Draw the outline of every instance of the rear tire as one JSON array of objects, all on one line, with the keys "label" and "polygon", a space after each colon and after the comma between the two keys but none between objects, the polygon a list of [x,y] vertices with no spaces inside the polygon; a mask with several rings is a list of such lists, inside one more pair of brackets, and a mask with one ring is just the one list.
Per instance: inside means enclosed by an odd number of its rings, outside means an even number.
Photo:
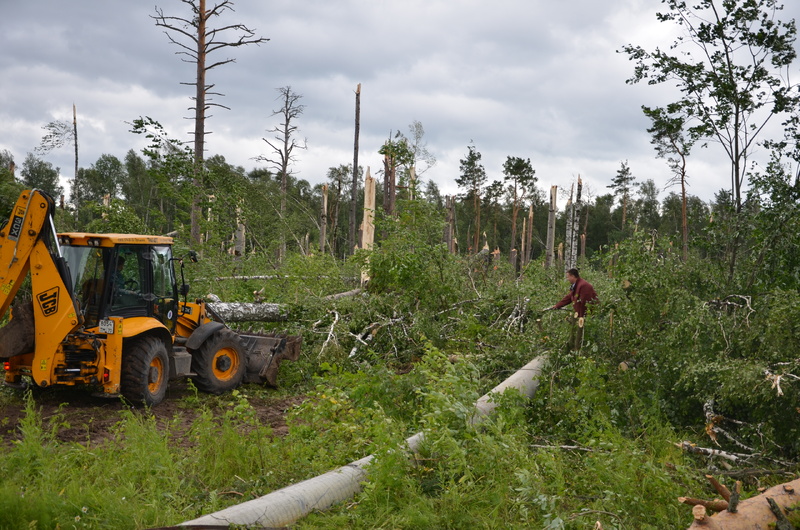
[{"label": "rear tire", "polygon": [[221,329],[210,336],[198,349],[193,352],[192,371],[196,374],[193,378],[195,385],[203,392],[218,394],[234,389],[240,385],[246,372],[247,364],[242,345],[237,334],[228,329]]},{"label": "rear tire", "polygon": [[158,405],[165,397],[169,379],[169,362],[167,348],[162,341],[154,337],[144,337],[136,340],[124,349],[122,363],[121,386],[122,395],[130,401],[150,406]]}]

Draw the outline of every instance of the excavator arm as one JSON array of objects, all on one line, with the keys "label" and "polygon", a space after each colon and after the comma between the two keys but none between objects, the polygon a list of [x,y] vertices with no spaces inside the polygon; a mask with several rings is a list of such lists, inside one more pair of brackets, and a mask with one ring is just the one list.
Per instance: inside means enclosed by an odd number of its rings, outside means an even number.
[{"label": "excavator arm", "polygon": [[[4,317],[26,277],[30,272],[34,329],[26,331],[35,333],[35,347],[31,375],[38,384],[45,386],[52,381],[53,359],[59,345],[79,324],[79,316],[67,264],[61,255],[53,222],[54,202],[51,197],[39,190],[26,190],[21,193],[7,222],[0,229],[0,318]],[[1,355],[6,358],[32,352],[7,352]]]}]

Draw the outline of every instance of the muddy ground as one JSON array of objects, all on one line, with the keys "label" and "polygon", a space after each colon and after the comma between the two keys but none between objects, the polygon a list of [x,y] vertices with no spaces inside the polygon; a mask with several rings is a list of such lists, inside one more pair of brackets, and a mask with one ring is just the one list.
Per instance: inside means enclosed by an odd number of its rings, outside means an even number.
[{"label": "muddy ground", "polygon": [[[174,439],[177,444],[184,438],[180,433],[187,432],[200,413],[199,406],[186,399],[195,395],[185,381],[175,381],[170,384],[166,400],[148,411],[127,405],[120,400],[97,397],[88,392],[73,388],[37,389],[34,395],[35,404],[46,427],[58,423],[57,438],[63,442],[75,442],[85,445],[94,446],[113,437],[114,426],[123,418],[123,411],[130,410],[144,414],[149,413],[155,416],[159,424],[169,424],[177,431]],[[248,392],[246,384],[243,391],[263,424],[270,425],[275,436],[283,436],[287,433],[286,418],[287,411],[303,401],[302,397],[270,396],[270,392],[259,388],[253,392]],[[0,400],[0,446],[9,446],[21,438],[20,421],[26,416],[25,403],[22,392],[3,388],[4,395]],[[225,406],[225,399],[200,393],[197,397],[206,405],[215,408]]]}]

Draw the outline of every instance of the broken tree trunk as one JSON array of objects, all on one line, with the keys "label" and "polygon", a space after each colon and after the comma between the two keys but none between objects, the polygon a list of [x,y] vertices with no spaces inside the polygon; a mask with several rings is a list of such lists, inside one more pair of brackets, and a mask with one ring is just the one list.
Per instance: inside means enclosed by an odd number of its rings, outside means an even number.
[{"label": "broken tree trunk", "polygon": [[320,216],[320,235],[319,246],[320,254],[324,254],[326,245],[326,235],[328,219],[328,185],[326,184],[322,186],[322,202]]}]

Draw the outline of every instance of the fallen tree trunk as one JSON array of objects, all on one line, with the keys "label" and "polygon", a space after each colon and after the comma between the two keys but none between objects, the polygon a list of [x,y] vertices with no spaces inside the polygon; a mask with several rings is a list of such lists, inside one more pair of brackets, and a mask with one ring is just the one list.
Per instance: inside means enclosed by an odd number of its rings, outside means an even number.
[{"label": "fallen tree trunk", "polygon": [[724,511],[712,516],[707,515],[703,506],[697,506],[693,507],[694,521],[688,530],[705,529],[748,530],[755,528],[765,528],[774,527],[778,519],[770,505],[770,498],[774,504],[784,511],[789,507],[800,503],[800,495],[797,491],[800,487],[800,478],[793,481],[775,486],[758,495],[739,502],[735,513]]},{"label": "fallen tree trunk", "polygon": [[[324,510],[337,503],[345,501],[361,491],[361,483],[368,479],[365,466],[372,461],[375,455],[371,455],[324,474],[273,492],[257,499],[251,500],[193,520],[181,523],[180,526],[199,528],[206,526],[223,527],[233,526],[284,527],[290,525],[315,510]],[[532,397],[538,386],[538,378],[544,364],[544,357],[537,357],[476,402],[474,415],[469,420],[474,425],[493,412],[498,404],[492,399],[492,394],[500,394],[511,387],[528,397]],[[424,433],[419,433],[406,440],[407,449],[413,453],[419,449],[424,439]]]},{"label": "fallen tree trunk", "polygon": [[283,304],[267,303],[232,303],[216,302],[214,303],[209,303],[208,307],[225,322],[278,322],[288,320],[289,314],[288,306]]}]

